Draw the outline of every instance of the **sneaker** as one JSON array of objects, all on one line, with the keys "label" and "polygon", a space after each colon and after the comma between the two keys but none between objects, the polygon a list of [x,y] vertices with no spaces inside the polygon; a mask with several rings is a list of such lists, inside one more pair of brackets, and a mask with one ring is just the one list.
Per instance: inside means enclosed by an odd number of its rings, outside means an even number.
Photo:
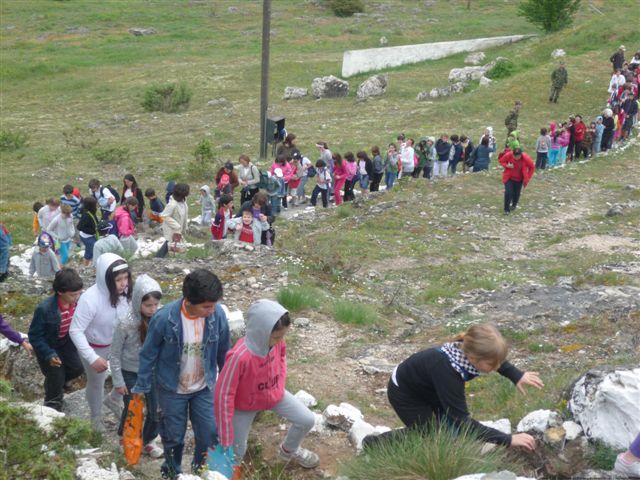
[{"label": "sneaker", "polygon": [[150,456],[152,458],[159,458],[163,457],[164,454],[163,449],[156,444],[152,442],[149,443],[143,447],[143,453],[146,455]]},{"label": "sneaker", "polygon": [[103,401],[103,405],[109,409],[116,417],[120,418],[124,407],[122,402],[115,399],[109,394],[105,396]]},{"label": "sneaker", "polygon": [[614,467],[615,472],[621,473],[633,478],[636,477],[640,477],[640,462],[636,461],[637,462],[630,463],[623,458],[624,453],[622,453],[617,456]]},{"label": "sneaker", "polygon": [[319,463],[319,459],[318,455],[311,451],[300,447],[294,452],[290,453],[284,451],[282,444],[279,449],[279,458],[287,462],[294,461],[300,465],[301,467],[310,469],[317,467]]}]

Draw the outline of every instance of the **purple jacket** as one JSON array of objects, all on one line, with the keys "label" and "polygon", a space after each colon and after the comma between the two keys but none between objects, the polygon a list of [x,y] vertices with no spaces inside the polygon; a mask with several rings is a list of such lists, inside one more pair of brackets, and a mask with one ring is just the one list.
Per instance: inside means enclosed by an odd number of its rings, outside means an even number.
[{"label": "purple jacket", "polygon": [[21,334],[14,330],[4,319],[0,313],[0,333],[6,337],[11,341],[15,343],[21,344],[24,340]]}]

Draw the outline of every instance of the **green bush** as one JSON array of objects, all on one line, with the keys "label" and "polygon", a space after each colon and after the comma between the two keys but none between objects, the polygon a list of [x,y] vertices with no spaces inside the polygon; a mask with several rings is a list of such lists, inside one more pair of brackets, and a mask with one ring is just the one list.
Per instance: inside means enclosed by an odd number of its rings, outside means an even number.
[{"label": "green bush", "polygon": [[124,147],[104,147],[102,148],[94,148],[92,151],[93,156],[98,162],[111,165],[114,164],[120,165],[126,162],[130,159],[130,152],[128,148]]},{"label": "green bush", "polygon": [[188,108],[192,94],[188,86],[184,82],[177,85],[173,83],[151,86],[145,91],[142,105],[145,110],[149,112],[160,111],[167,113],[175,113],[181,110],[185,110]]},{"label": "green bush", "polygon": [[612,470],[617,456],[618,452],[614,450],[603,442],[596,440],[592,445],[586,457],[589,464],[592,468],[606,470]]},{"label": "green bush", "polygon": [[288,287],[284,287],[279,290],[277,296],[277,301],[291,312],[296,312],[311,308],[318,308],[320,304],[320,292],[314,288],[302,286],[290,286]]},{"label": "green bush", "polygon": [[503,59],[504,60],[499,60],[496,64],[485,76],[490,79],[502,79],[507,78],[515,74],[517,69],[515,64],[509,60]]},{"label": "green bush", "polygon": [[498,448],[486,453],[482,453],[483,443],[477,440],[472,433],[464,429],[460,433],[456,433],[445,426],[427,428],[425,431],[412,431],[398,439],[370,448],[366,452],[343,465],[340,472],[351,480],[381,480],[396,479],[417,480],[421,479],[438,480],[446,480],[467,474],[491,472],[506,469],[512,470],[518,466],[511,465],[506,448]]},{"label": "green bush", "polygon": [[352,206],[348,204],[342,204],[336,208],[336,213],[339,219],[340,218],[346,218],[352,216],[354,212]]},{"label": "green bush", "polygon": [[212,162],[214,158],[214,155],[211,143],[208,139],[202,139],[198,144],[193,152],[194,158],[193,160],[189,161],[186,168],[188,177],[192,179],[199,179],[208,178],[213,176]]},{"label": "green bush", "polygon": [[28,144],[29,135],[23,132],[18,131],[2,130],[0,133],[0,151],[13,151],[18,150],[24,147]]},{"label": "green bush", "polygon": [[360,13],[364,12],[364,2],[361,0],[329,0],[329,6],[336,16],[341,17],[348,17],[353,15],[356,13]]},{"label": "green bush", "polygon": [[95,432],[87,421],[74,417],[66,416],[55,420],[53,425],[54,427],[55,435],[67,444],[79,448],[96,447],[100,445],[102,439],[100,434]]},{"label": "green bush", "polygon": [[346,300],[339,300],[335,302],[333,311],[334,317],[338,322],[355,325],[372,325],[377,323],[379,318],[375,309],[368,305]]},{"label": "green bush", "polygon": [[569,26],[573,23],[573,17],[580,7],[581,0],[523,0],[518,7],[518,15],[524,17],[531,23],[542,29],[547,33],[554,32]]}]

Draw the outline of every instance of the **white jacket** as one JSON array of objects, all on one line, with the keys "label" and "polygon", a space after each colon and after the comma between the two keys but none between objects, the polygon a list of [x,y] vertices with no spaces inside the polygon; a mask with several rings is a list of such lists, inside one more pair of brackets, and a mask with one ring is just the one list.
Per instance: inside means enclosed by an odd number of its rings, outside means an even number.
[{"label": "white jacket", "polygon": [[48,226],[47,232],[51,234],[55,240],[62,242],[70,242],[75,234],[75,229],[72,216],[65,217],[60,213],[51,220]]},{"label": "white jacket", "polygon": [[164,236],[167,241],[172,242],[173,233],[185,234],[187,230],[188,214],[188,208],[186,200],[182,202],[178,202],[171,196],[168,203],[160,216],[164,219],[162,226]]},{"label": "white jacket", "polygon": [[97,261],[96,283],[83,293],[80,297],[70,326],[69,334],[79,353],[86,362],[92,365],[99,357],[89,343],[100,345],[111,345],[115,328],[119,319],[126,315],[130,304],[124,296],[120,298],[115,308],[111,305],[105,276],[108,269],[115,261],[124,259],[113,253],[103,253]]},{"label": "white jacket", "polygon": [[[268,222],[262,222],[255,218],[254,218],[252,222],[253,242],[254,245],[261,245],[261,240],[262,232],[269,230],[270,226],[269,226]],[[243,225],[242,216],[234,218],[228,222],[228,227],[230,230],[234,230],[234,240],[239,241],[242,230],[242,223]]]}]

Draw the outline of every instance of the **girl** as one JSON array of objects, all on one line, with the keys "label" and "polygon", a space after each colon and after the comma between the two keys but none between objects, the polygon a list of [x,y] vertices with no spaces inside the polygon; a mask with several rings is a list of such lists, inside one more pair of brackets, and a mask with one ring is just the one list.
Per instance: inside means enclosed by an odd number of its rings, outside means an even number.
[{"label": "girl", "polygon": [[292,198],[292,207],[296,206],[298,198],[297,197],[297,190],[300,184],[303,173],[303,168],[300,162],[301,160],[301,156],[298,152],[294,152],[290,165],[292,172],[292,174],[289,181],[288,188],[290,191]]},{"label": "girl", "polygon": [[282,144],[277,147],[276,154],[278,156],[282,155],[286,158],[292,158],[294,151],[298,149],[295,145],[296,135],[290,132],[285,138]]},{"label": "girl", "polygon": [[[158,309],[162,295],[160,285],[148,275],[144,274],[137,277],[131,300],[131,306],[126,316],[119,319],[113,338],[109,360],[110,364],[114,388],[123,397],[124,405],[117,434],[122,438],[129,402],[131,398],[130,390],[136,383],[139,363],[138,356],[145,339],[151,318]],[[153,442],[159,431],[159,424],[157,416],[157,401],[154,387],[145,395],[146,405],[146,412],[142,434],[143,444],[143,453],[155,458],[163,457],[163,450]]]},{"label": "girl", "polygon": [[[97,261],[96,283],[81,295],[74,313],[70,327],[69,334],[79,354],[87,376],[86,397],[89,404],[93,429],[98,432],[104,432],[104,425],[102,421],[102,409],[104,385],[107,373],[109,355],[114,332],[118,319],[127,315],[131,295],[131,274],[127,262],[115,253],[103,253]],[[108,395],[104,404],[113,409],[114,398]],[[120,410],[120,403],[116,407]]]},{"label": "girl", "polygon": [[594,134],[592,147],[592,151],[594,155],[601,152],[601,145],[604,129],[603,121],[603,117],[600,115],[596,117],[596,121],[594,127]]},{"label": "girl", "polygon": [[397,153],[395,144],[391,143],[388,146],[386,155],[385,156],[383,164],[385,173],[385,182],[387,190],[391,190],[396,179],[398,174],[398,167],[399,157]]},{"label": "girl", "polygon": [[93,248],[97,240],[97,228],[98,222],[96,214],[97,210],[97,199],[92,195],[84,198],[83,205],[82,214],[78,223],[77,228],[79,232],[79,237],[85,248],[84,252],[83,265],[87,266],[91,265],[93,257]]},{"label": "girl", "polygon": [[72,207],[66,203],[60,206],[60,213],[55,217],[53,219],[49,225],[49,232],[59,244],[59,253],[61,265],[65,265],[69,260],[69,254],[72,241],[75,234],[75,229],[72,214]]},{"label": "girl", "polygon": [[358,169],[359,183],[362,190],[364,192],[368,189],[369,185],[369,181],[372,175],[372,163],[365,151],[358,151],[356,155],[358,162]]},{"label": "girl", "polygon": [[234,167],[231,162],[226,162],[222,168],[220,168],[216,175],[215,179],[216,189],[214,193],[217,200],[222,194],[233,195],[234,188],[239,187],[239,181],[235,172],[233,171]]},{"label": "girl", "polygon": [[124,203],[124,204],[116,208],[114,215],[114,220],[116,223],[119,239],[124,249],[131,255],[135,254],[138,248],[138,244],[135,237],[136,231],[135,224],[136,210],[138,207],[138,201],[135,197],[131,196]]},{"label": "girl", "polygon": [[372,162],[372,170],[371,176],[370,191],[375,192],[379,191],[379,186],[381,181],[384,174],[384,165],[380,154],[380,150],[378,146],[372,146],[371,151],[373,157]]},{"label": "girl", "polygon": [[242,188],[240,201],[243,203],[252,198],[259,190],[258,185],[260,181],[260,171],[256,166],[252,164],[250,158],[246,155],[242,154],[239,158],[240,167],[238,176],[240,185]]},{"label": "girl", "polygon": [[214,240],[220,240],[226,238],[228,226],[228,222],[232,219],[233,213],[233,197],[229,195],[223,195],[220,199],[218,205],[218,211],[211,226],[211,230]]},{"label": "girl", "polygon": [[136,198],[138,203],[136,209],[131,211],[131,216],[134,222],[137,223],[143,219],[143,213],[145,205],[143,191],[138,186],[135,177],[131,174],[125,174],[123,181],[123,188],[121,198],[121,205],[124,205],[128,198]]},{"label": "girl", "polygon": [[558,161],[560,153],[562,146],[560,143],[560,139],[561,131],[556,128],[556,123],[551,121],[550,126],[550,136],[551,140],[548,157],[548,169],[556,168],[558,165]]},{"label": "girl", "polygon": [[[183,241],[183,236],[187,229],[188,215],[188,206],[186,200],[189,194],[190,188],[188,184],[178,183],[175,186],[169,201],[161,215],[163,219],[162,228],[165,242],[156,255],[159,257],[165,257],[170,250],[174,251],[178,250],[177,243]],[[170,241],[174,245],[170,247]]]},{"label": "girl", "polygon": [[564,166],[567,159],[567,153],[570,141],[570,134],[569,127],[566,122],[561,124],[561,131],[559,139],[559,143],[561,147],[559,155],[559,166]]},{"label": "girl", "polygon": [[[288,205],[287,200],[288,184],[293,174],[291,166],[286,156],[282,155],[278,155],[276,159],[272,164],[270,170],[272,176],[276,175],[279,180],[280,184],[280,189],[278,196],[281,200],[283,209],[287,209]],[[276,172],[279,168],[281,175],[277,175]]]},{"label": "girl", "polygon": [[333,169],[334,182],[333,190],[334,194],[336,207],[342,204],[343,199],[342,198],[341,191],[347,179],[348,172],[346,167],[345,162],[342,157],[339,153],[333,153],[332,157],[334,164],[334,171]]},{"label": "girl", "polygon": [[[262,232],[261,244],[269,246],[272,246],[275,236],[275,232],[272,227],[275,218],[272,213],[272,209],[267,194],[263,192],[258,192],[252,199],[241,205],[240,213],[241,212],[247,209],[251,210],[254,218],[259,219],[261,214],[265,216],[270,226],[268,230]],[[237,215],[241,217],[241,213]]]},{"label": "girl", "polygon": [[351,201],[355,199],[355,196],[353,191],[355,184],[357,180],[358,166],[355,157],[352,152],[347,152],[344,156],[344,160],[343,164],[346,170],[346,175],[344,187],[344,201]]},{"label": "girl", "polygon": [[305,436],[314,425],[314,414],[285,388],[287,365],[284,337],[291,325],[289,314],[280,304],[270,300],[262,299],[250,306],[247,315],[247,332],[227,354],[224,366],[216,383],[214,405],[220,443],[225,448],[233,446],[236,458],[241,460],[246,452],[248,435],[255,416],[261,411],[270,410],[290,421],[292,425],[283,442],[278,449],[280,458],[286,461],[294,461],[305,468],[315,468],[319,463],[318,455],[300,446]]},{"label": "girl", "polygon": [[203,185],[200,189],[201,216],[200,224],[203,226],[211,226],[211,221],[212,213],[214,209],[215,205],[215,201],[213,197],[210,193],[210,187],[207,185]]},{"label": "girl", "polygon": [[322,202],[324,208],[328,208],[328,194],[331,183],[331,174],[329,169],[324,160],[320,159],[315,164],[317,173],[316,178],[316,185],[312,193],[310,203],[311,207],[307,208],[311,208],[316,207],[317,197],[320,193]]},{"label": "girl", "polygon": [[540,135],[536,142],[536,162],[535,166],[537,170],[538,169],[544,170],[547,165],[548,154],[551,147],[551,139],[547,133],[547,129],[543,127],[540,131]]},{"label": "girl", "polygon": [[522,372],[506,360],[508,349],[507,343],[496,328],[488,323],[471,326],[466,332],[455,337],[452,342],[416,353],[404,361],[393,370],[388,386],[388,399],[395,411],[407,428],[391,431],[378,436],[366,436],[363,442],[365,448],[382,441],[388,441],[406,433],[408,429],[424,427],[434,421],[446,423],[455,428],[467,426],[483,441],[514,447],[522,447],[532,450],[536,447],[534,437],[524,433],[509,435],[481,424],[470,417],[465,398],[465,383],[481,375],[496,371],[513,382],[522,394],[526,384],[541,389],[544,385],[536,372]]}]

